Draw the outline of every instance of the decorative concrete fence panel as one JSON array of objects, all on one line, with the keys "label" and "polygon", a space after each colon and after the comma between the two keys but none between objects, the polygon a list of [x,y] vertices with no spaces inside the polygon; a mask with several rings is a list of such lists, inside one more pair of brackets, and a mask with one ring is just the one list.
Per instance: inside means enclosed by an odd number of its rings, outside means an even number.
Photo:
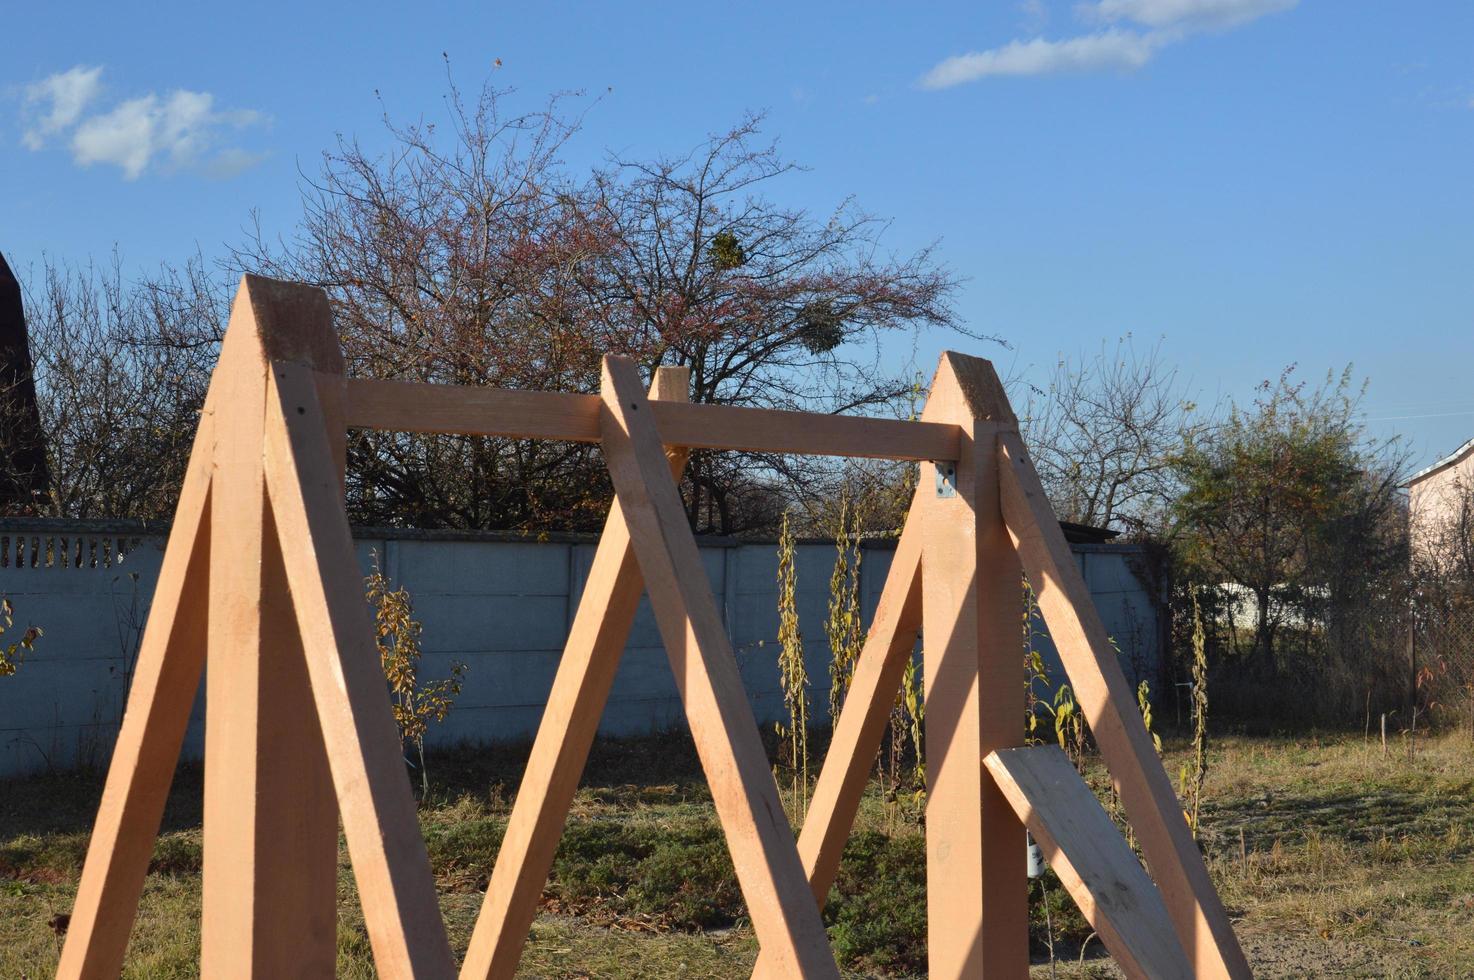
[{"label": "decorative concrete fence panel", "polygon": [[[119,722],[132,664],[159,570],[166,531],[137,524],[16,520],[0,522],[0,594],[9,597],[15,608],[16,634],[33,622],[45,634],[14,676],[0,679],[0,779],[39,771],[105,764]],[[374,553],[391,581],[408,589],[424,628],[422,677],[442,678],[456,661],[468,664],[463,691],[445,722],[431,728],[432,744],[524,739],[535,732],[594,553],[594,540],[575,535],[534,540],[508,535],[362,529],[356,534],[359,562],[367,575]],[[702,538],[700,552],[757,719],[774,722],[783,712],[778,678],[776,552],[774,543]],[[1133,569],[1138,551],[1129,545],[1075,545],[1074,551],[1106,626],[1118,643],[1128,679],[1155,679],[1160,661],[1156,605]],[[600,725],[605,735],[633,735],[681,727],[685,721],[654,620],[643,601]],[[798,544],[796,597],[812,691],[811,717],[822,722],[828,717],[829,653],[824,630],[835,551],[832,542]],[[889,542],[873,542],[862,548],[861,581],[864,613],[872,614],[893,556]],[[203,696],[198,698],[185,754],[197,758],[203,749]],[[1047,638],[1037,642],[1054,677],[1063,676],[1059,660]]]}]

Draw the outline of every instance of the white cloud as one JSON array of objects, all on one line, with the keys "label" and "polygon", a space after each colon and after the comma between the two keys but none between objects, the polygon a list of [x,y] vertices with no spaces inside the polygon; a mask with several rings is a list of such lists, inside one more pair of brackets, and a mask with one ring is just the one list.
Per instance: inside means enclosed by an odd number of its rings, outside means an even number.
[{"label": "white cloud", "polygon": [[940,89],[990,76],[1023,76],[1107,70],[1135,70],[1148,62],[1162,42],[1159,35],[1114,30],[1057,41],[1041,39],[1013,42],[998,48],[951,57],[938,64],[923,77],[921,84],[926,88]]},{"label": "white cloud", "polygon": [[122,168],[126,177],[133,179],[140,175],[151,159],[153,122],[157,98],[152,95],[122,103],[106,114],[92,117],[79,126],[72,140],[74,159],[84,167],[99,162],[114,163]]},{"label": "white cloud", "polygon": [[253,152],[233,147],[222,150],[213,156],[203,167],[203,172],[208,176],[215,179],[229,179],[257,165],[269,155],[264,152]]},{"label": "white cloud", "polygon": [[214,177],[232,177],[263,159],[265,155],[221,144],[224,132],[265,122],[265,116],[253,110],[216,110],[212,93],[177,89],[164,94],[150,93],[116,103],[110,109],[85,114],[98,95],[101,67],[86,69],[79,67],[28,87],[26,102],[29,113],[48,103],[51,110],[28,130],[22,140],[33,150],[42,149],[46,138],[71,129],[69,145],[74,161],[83,167],[100,163],[118,166],[126,180],[134,180],[151,168],[167,173],[193,169]]},{"label": "white cloud", "polygon": [[[950,57],[939,63],[923,76],[920,83],[924,88],[941,89],[991,76],[1026,76],[1111,70],[1134,71],[1147,64],[1158,51],[1201,31],[1231,29],[1261,17],[1294,8],[1300,0],[1095,0],[1077,5],[1077,16],[1090,23],[1109,26],[1096,32],[1058,40],[1016,40],[996,48]],[[1115,26],[1125,22],[1135,25],[1136,30]]]},{"label": "white cloud", "polygon": [[1298,0],[1100,0],[1092,4],[1084,4],[1079,8],[1083,15],[1100,21],[1115,22],[1126,20],[1154,28],[1178,27],[1187,30],[1223,29],[1241,25],[1269,14],[1289,10],[1297,5]]},{"label": "white cloud", "polygon": [[37,150],[44,146],[46,138],[74,124],[88,105],[97,97],[101,90],[100,79],[102,65],[89,68],[79,65],[65,72],[56,73],[39,82],[26,86],[23,101],[23,113],[30,122],[22,133],[22,141],[29,149]]},{"label": "white cloud", "polygon": [[1042,30],[1047,25],[1049,17],[1049,11],[1042,0],[1022,0],[1018,5],[1018,10],[1022,20],[1024,33],[1036,33]]}]

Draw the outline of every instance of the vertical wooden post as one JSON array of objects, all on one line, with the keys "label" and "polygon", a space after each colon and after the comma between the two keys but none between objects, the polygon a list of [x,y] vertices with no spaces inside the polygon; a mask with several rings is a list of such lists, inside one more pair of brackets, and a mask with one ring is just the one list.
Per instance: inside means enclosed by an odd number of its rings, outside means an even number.
[{"label": "vertical wooden post", "polygon": [[268,367],[273,355],[342,381],[343,367],[325,295],[318,289],[247,276],[236,298],[217,371],[223,389],[215,410],[216,450],[212,489],[205,770],[202,974],[217,977],[332,977],[336,961],[337,813],[333,789],[273,515],[266,494],[263,469]]},{"label": "vertical wooden post", "polygon": [[[963,435],[959,461],[923,465],[922,490],[935,486],[923,509],[922,581],[925,730],[928,795],[926,811],[929,977],[1026,977],[1028,972],[1027,891],[1024,830],[1013,809],[983,767],[983,759],[993,750],[1022,744],[1024,711],[1020,634],[1021,572],[999,509],[997,434],[1017,427],[993,368],[987,361],[949,352],[942,355],[923,419],[959,424]],[[936,467],[942,467],[942,483],[935,483]]]},{"label": "vertical wooden post", "polygon": [[289,360],[271,363],[264,457],[265,480],[280,534],[279,542],[306,658],[307,670],[378,976],[388,980],[450,978],[454,968],[394,718],[375,643],[342,495],[342,474],[326,433],[332,424],[319,398],[322,375]]}]

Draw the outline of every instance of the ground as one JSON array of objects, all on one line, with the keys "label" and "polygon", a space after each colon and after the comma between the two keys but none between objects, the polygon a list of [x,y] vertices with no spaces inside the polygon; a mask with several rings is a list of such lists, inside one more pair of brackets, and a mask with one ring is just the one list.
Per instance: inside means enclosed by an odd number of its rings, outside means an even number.
[{"label": "ground", "polygon": [[[1203,837],[1209,865],[1259,977],[1474,977],[1474,745],[1466,734],[1447,734],[1389,746],[1355,735],[1221,738],[1214,744],[1206,789]],[[707,795],[684,735],[600,744],[575,806],[523,964],[524,975],[554,977],[747,977],[756,951]],[[60,946],[58,917],[70,907],[102,778],[96,772],[44,776],[0,785],[0,978],[52,976]],[[906,795],[887,794],[873,785],[825,916],[847,976],[918,976],[924,961],[924,854],[917,810]],[[432,795],[420,812],[453,944],[461,951],[467,942],[515,788],[524,749],[450,753],[431,759]],[[158,978],[197,975],[200,867],[199,770],[187,765],[179,773],[141,908],[124,976]],[[1089,933],[1056,882],[1045,882],[1048,928],[1038,882],[1033,886],[1035,974],[1049,977],[1048,940],[1053,934],[1058,977],[1118,976],[1096,941],[1079,950]],[[372,977],[374,973],[345,855],[340,866],[340,976]],[[1166,767],[1175,777],[1187,753],[1168,740]]]}]

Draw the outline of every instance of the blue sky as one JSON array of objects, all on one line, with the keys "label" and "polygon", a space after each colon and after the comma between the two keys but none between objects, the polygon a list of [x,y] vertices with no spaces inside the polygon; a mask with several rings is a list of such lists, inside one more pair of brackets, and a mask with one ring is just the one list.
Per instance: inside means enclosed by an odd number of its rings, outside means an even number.
[{"label": "blue sky", "polygon": [[[1376,432],[1405,434],[1418,462],[1430,462],[1474,433],[1474,4],[1464,0],[1005,0],[982,4],[255,4],[212,11],[201,3],[11,6],[0,48],[0,248],[22,269],[45,253],[74,261],[120,249],[132,267],[222,250],[258,208],[268,230],[288,230],[298,210],[298,166],[310,172],[339,132],[382,145],[377,89],[392,114],[438,113],[447,53],[461,83],[473,88],[500,58],[496,79],[532,109],[554,90],[585,90],[592,105],[567,161],[585,167],[611,149],[639,156],[684,149],[753,109],[769,111],[767,130],[807,171],[771,188],[775,198],[825,213],[846,196],[893,222],[884,243],[903,253],[940,238],[942,259],[966,280],[958,308],[972,326],[1007,337],[1013,349],[984,348],[1008,374],[1038,378],[1060,353],[1088,351],[1125,333],[1162,346],[1204,400],[1251,397],[1253,385],[1293,361],[1312,377],[1351,362],[1372,380],[1366,410]],[[956,337],[925,336],[915,359],[925,367]]]}]

